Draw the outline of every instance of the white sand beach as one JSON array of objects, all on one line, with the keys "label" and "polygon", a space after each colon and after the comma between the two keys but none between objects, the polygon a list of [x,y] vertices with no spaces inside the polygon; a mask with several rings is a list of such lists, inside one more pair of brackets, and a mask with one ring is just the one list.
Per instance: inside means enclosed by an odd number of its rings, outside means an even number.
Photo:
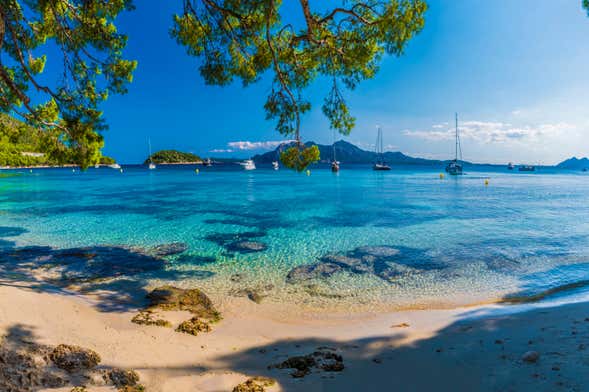
[{"label": "white sand beach", "polygon": [[[256,311],[260,306],[244,298],[233,298],[219,307],[223,318],[210,332],[196,336],[175,332],[173,328],[137,325],[130,322],[136,311],[106,311],[92,298],[29,288],[28,284],[5,281],[0,285],[0,329],[5,344],[76,345],[96,351],[102,359],[98,367],[134,369],[140,377],[139,383],[148,391],[229,391],[250,377],[265,376],[277,381],[265,391],[350,391],[373,390],[430,391],[581,391],[589,389],[589,365],[586,348],[589,343],[589,304],[585,303],[534,309],[519,313],[471,318],[487,311],[488,307],[447,310],[425,310],[376,315],[358,315],[321,320],[302,317],[298,320],[269,320]],[[344,370],[329,372],[316,367],[303,377],[294,378],[292,369],[270,369],[269,365],[281,363],[290,357],[309,354],[318,351],[341,354]],[[95,380],[86,384],[89,391],[117,390],[114,386],[103,385]],[[168,319],[174,323],[186,317],[185,312],[167,312]],[[70,391],[74,385],[70,384],[48,391]],[[530,362],[522,359],[527,352]]]}]

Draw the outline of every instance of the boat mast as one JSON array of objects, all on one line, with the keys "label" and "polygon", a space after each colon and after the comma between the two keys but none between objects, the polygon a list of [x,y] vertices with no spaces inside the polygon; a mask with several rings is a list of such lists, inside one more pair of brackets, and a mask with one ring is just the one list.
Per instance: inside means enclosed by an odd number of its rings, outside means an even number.
[{"label": "boat mast", "polygon": [[459,142],[458,135],[458,116],[456,112],[455,114],[455,161],[458,161],[458,146]]},{"label": "boat mast", "polygon": [[333,146],[332,144],[333,150],[333,162],[337,162],[336,155],[335,140],[336,136],[335,129],[333,131]]},{"label": "boat mast", "polygon": [[152,155],[151,142],[149,137],[148,136],[148,140],[149,156],[149,162],[152,163]]}]

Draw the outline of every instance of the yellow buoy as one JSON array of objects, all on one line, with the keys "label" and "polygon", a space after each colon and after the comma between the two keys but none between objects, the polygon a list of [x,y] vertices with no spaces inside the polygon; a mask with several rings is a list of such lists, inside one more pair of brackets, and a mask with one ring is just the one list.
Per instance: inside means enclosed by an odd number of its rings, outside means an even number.
[{"label": "yellow buoy", "polygon": [[485,186],[488,186],[489,185],[489,181],[487,178],[484,183],[485,183]]},{"label": "yellow buoy", "polygon": [[440,179],[444,179],[444,174],[442,173],[440,173],[439,176]]},{"label": "yellow buoy", "polygon": [[196,175],[197,174],[199,174],[199,170],[197,167],[195,170]]},{"label": "yellow buoy", "polygon": [[310,170],[307,170],[306,173],[307,176],[310,176],[311,172]]}]

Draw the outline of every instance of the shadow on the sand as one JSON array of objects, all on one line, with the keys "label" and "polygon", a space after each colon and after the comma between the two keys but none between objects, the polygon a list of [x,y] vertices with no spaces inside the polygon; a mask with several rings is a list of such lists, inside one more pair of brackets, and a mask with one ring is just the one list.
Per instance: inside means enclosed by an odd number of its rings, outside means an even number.
[{"label": "shadow on the sand", "polygon": [[[148,381],[150,377],[183,378],[194,375],[194,382],[207,373],[214,377],[224,374],[237,373],[250,377],[263,376],[276,379],[283,391],[325,392],[330,391],[452,391],[584,391],[589,387],[589,363],[582,359],[585,355],[585,345],[578,343],[589,336],[589,307],[585,304],[575,304],[556,309],[537,309],[530,312],[505,315],[488,315],[481,319],[465,318],[470,312],[458,316],[458,320],[438,331],[432,336],[408,344],[404,342],[412,325],[392,326],[389,334],[350,340],[323,338],[287,339],[275,341],[242,350],[237,347],[229,354],[216,356],[214,351],[210,352],[211,367],[204,367],[198,364],[176,367],[136,367]],[[307,358],[320,358],[326,353],[333,353],[343,358],[344,369],[323,368]],[[521,355],[532,350],[540,353],[540,359],[534,362],[525,362]],[[194,346],[198,347],[205,343],[209,335],[194,337]],[[309,371],[297,372],[296,365],[304,362]],[[556,328],[555,324],[564,313],[566,322]],[[568,328],[578,331],[579,336],[571,338]]]}]

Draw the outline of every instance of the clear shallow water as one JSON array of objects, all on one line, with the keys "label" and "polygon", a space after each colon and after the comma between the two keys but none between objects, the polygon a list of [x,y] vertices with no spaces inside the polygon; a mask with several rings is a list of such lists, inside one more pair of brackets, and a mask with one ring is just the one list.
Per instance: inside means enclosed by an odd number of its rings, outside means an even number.
[{"label": "clear shallow water", "polygon": [[[283,302],[312,307],[369,310],[462,305],[497,300],[507,295],[536,293],[546,289],[589,279],[589,174],[546,172],[527,174],[505,170],[471,171],[463,177],[439,180],[440,169],[397,168],[389,173],[377,173],[364,166],[343,167],[338,176],[323,168],[315,168],[310,176],[263,168],[247,173],[234,164],[202,169],[195,175],[194,167],[168,166],[149,171],[142,167],[126,167],[122,174],[108,167],[73,173],[70,168],[7,172],[21,175],[0,178],[0,244],[5,249],[36,245],[67,248],[115,245],[146,247],[179,241],[189,246],[186,252],[168,257],[165,270],[133,277],[154,285],[170,281],[185,287],[201,287],[216,296],[225,296],[243,288],[266,287],[267,302]],[[296,266],[331,263],[334,259],[341,267],[324,275],[309,270],[303,275],[291,272]],[[243,240],[262,248],[252,253],[235,246]]]}]

